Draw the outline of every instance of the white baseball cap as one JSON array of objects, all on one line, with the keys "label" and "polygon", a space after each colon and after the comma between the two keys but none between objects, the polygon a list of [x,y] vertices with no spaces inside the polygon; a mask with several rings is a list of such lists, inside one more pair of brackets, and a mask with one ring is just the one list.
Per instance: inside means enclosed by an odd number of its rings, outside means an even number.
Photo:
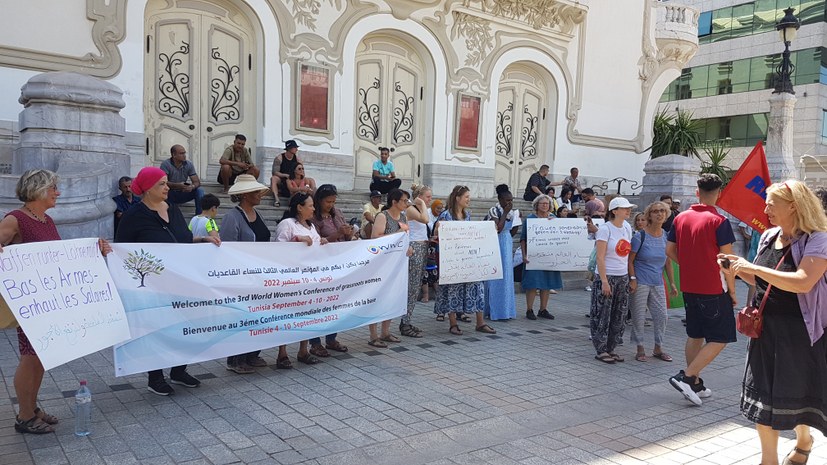
[{"label": "white baseball cap", "polygon": [[631,204],[626,198],[622,197],[617,197],[612,199],[609,206],[609,211],[615,210],[617,208],[635,208],[636,206],[635,204]]}]

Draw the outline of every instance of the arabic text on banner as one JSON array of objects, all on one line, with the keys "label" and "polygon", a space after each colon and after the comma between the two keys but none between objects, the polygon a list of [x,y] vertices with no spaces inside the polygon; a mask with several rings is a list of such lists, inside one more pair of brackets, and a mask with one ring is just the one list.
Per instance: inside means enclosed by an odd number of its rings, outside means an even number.
[{"label": "arabic text on banner", "polygon": [[499,279],[503,278],[503,273],[495,222],[491,221],[446,221],[439,223],[439,284],[448,284],[481,281]]},{"label": "arabic text on banner", "polygon": [[6,246],[0,256],[0,269],[2,284],[0,292],[47,370],[126,340],[131,336],[121,300],[111,279],[95,238],[58,241],[40,242]]},{"label": "arabic text on banner", "polygon": [[308,246],[303,243],[269,243],[223,242],[219,248],[209,244],[113,244],[114,251],[108,258],[111,274],[123,299],[133,338],[115,347],[115,372],[117,376],[214,359],[279,346],[390,319],[405,313],[407,301],[407,264],[408,234],[399,233],[374,240]]},{"label": "arabic text on banner", "polygon": [[[527,270],[580,271],[586,271],[591,252],[594,247],[594,241],[588,238],[587,222],[580,218],[556,218],[550,219],[532,218],[527,220],[526,249]],[[602,224],[602,220],[594,219],[595,225]]]}]

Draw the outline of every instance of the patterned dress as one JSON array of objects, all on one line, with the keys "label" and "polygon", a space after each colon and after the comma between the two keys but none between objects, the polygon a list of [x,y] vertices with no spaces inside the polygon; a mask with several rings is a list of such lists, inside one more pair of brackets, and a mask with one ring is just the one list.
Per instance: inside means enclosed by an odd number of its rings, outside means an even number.
[{"label": "patterned dress", "polygon": [[[482,282],[465,283],[447,284],[440,285],[434,309],[434,313],[443,315],[447,313],[470,313],[483,312],[485,308],[484,293],[484,288]],[[438,221],[454,221],[450,211],[446,210],[440,214]],[[465,221],[470,221],[471,213],[466,211],[466,216]]]},{"label": "patterned dress", "polygon": [[[35,220],[19,210],[14,210],[6,214],[13,216],[17,219],[19,232],[21,239],[21,243],[61,240],[55,224],[50,216],[45,215],[45,223]],[[21,327],[17,328],[19,350],[21,355],[36,355],[36,354],[29,340]]]}]

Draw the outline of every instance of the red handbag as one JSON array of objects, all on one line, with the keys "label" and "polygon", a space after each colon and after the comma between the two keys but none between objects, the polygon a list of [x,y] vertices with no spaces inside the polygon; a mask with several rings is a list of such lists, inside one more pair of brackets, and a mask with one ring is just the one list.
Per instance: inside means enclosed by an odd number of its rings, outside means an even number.
[{"label": "red handbag", "polygon": [[[745,307],[736,314],[736,327],[737,331],[751,338],[756,338],[760,337],[763,327],[763,319],[762,315],[766,301],[772,287],[769,282],[759,307],[751,305]],[[789,252],[789,248],[779,262],[775,269],[778,270]]]}]

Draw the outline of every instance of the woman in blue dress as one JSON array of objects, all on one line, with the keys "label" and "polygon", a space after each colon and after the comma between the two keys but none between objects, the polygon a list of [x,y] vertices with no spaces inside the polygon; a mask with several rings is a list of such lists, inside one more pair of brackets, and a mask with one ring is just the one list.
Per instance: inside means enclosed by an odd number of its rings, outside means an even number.
[{"label": "woman in blue dress", "polygon": [[[457,324],[457,314],[470,313],[476,313],[476,331],[495,335],[496,331],[484,322],[483,313],[485,307],[484,298],[484,288],[482,282],[466,282],[468,283],[441,284],[438,289],[434,312],[438,315],[448,315],[450,324],[449,333],[456,335],[464,334]],[[447,221],[470,221],[471,215],[469,209],[471,196],[468,186],[459,186],[454,187],[448,199],[446,209],[440,215],[434,229],[434,236],[438,239],[440,225]]]},{"label": "woman in blue dress", "polygon": [[[535,321],[538,317],[553,320],[555,318],[548,310],[548,303],[551,290],[563,288],[560,271],[534,270],[523,269],[522,287],[525,292],[527,305],[526,318]],[[524,266],[528,263],[527,254],[527,230],[528,220],[536,218],[550,220],[557,218],[550,211],[552,203],[551,198],[545,195],[540,195],[532,202],[533,212],[527,216],[522,228],[520,242],[522,252],[524,259]],[[540,309],[536,317],[533,310],[533,306],[538,290],[540,294]]]},{"label": "woman in blue dress", "polygon": [[513,237],[517,231],[515,224],[519,218],[519,212],[513,209],[513,197],[507,185],[501,184],[496,187],[498,203],[490,209],[485,219],[495,222],[498,234],[498,238],[503,274],[503,279],[484,281],[485,293],[485,315],[492,320],[503,320],[516,318],[516,306],[514,290],[513,255]]}]

